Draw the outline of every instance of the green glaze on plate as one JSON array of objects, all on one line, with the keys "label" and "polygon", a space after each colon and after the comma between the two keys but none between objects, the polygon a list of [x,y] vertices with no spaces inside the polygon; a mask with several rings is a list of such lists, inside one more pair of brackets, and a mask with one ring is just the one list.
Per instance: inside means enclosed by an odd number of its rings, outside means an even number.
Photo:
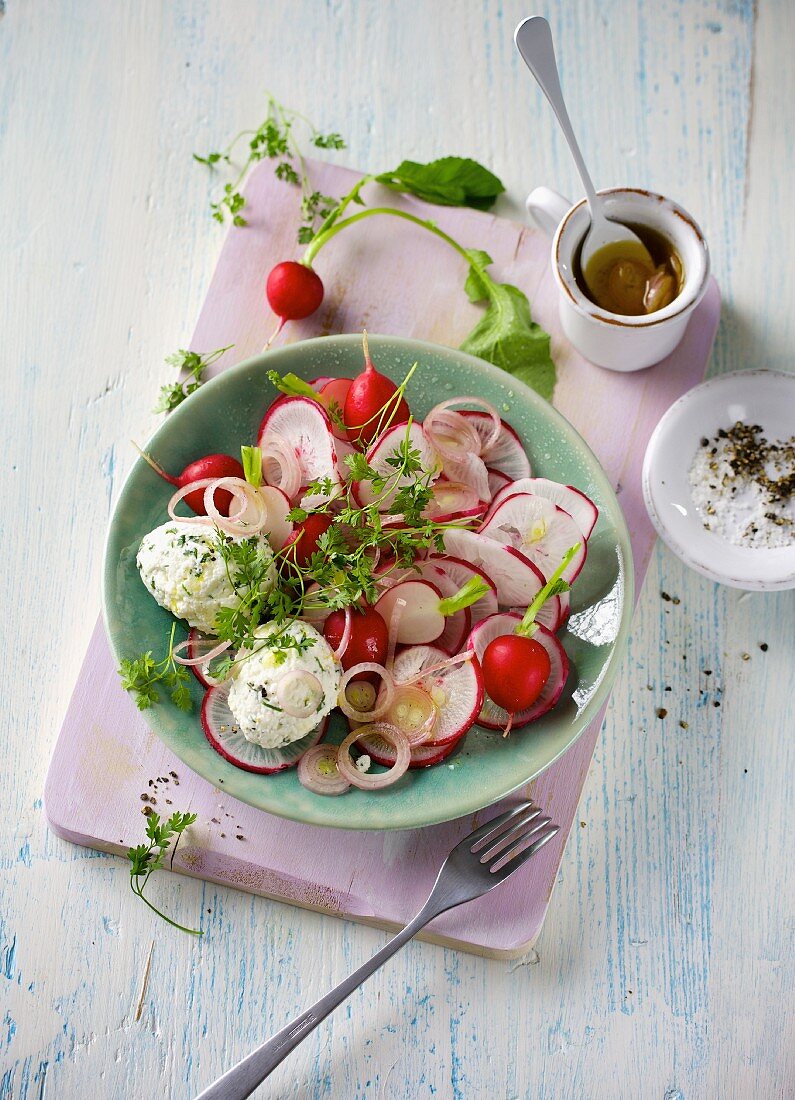
[{"label": "green glaze on plate", "polygon": [[[559,704],[544,718],[506,738],[474,726],[451,756],[437,766],[411,772],[387,789],[370,793],[354,790],[340,797],[322,797],[303,789],[294,770],[267,777],[240,771],[216,754],[205,738],[198,718],[203,689],[192,682],[195,711],[186,715],[167,700],[145,711],[146,721],[172,751],[198,774],[227,793],[265,811],[306,823],[352,829],[407,829],[444,822],[488,806],[534,778],[567,750],[596,716],[611,687],[628,632],[633,604],[633,576],[629,536],[618,502],[598,461],[578,434],[547,402],[488,363],[446,347],[393,337],[370,336],[370,347],[376,367],[399,382],[415,361],[420,362],[406,397],[418,420],[437,402],[458,395],[476,395],[491,401],[522,438],[535,474],[576,486],[595,500],[601,515],[589,543],[587,560],[571,594],[572,616],[560,636],[571,660],[571,674]],[[211,380],[169,416],[145,448],[166,469],[177,472],[200,455],[219,451],[239,456],[240,444],[255,442],[259,423],[276,394],[265,371],[292,372],[307,380],[321,375],[354,377],[362,367],[361,338],[352,334],[299,342],[247,361]],[[142,536],[167,519],[166,506],[173,489],[139,458],[125,482],[111,522],[106,545],[103,584],[103,611],[115,658],[132,658],[149,649],[157,656],[165,652],[172,619],[149,595],[138,575],[134,559]],[[327,737],[338,743],[347,732],[347,724],[336,714]],[[180,624],[178,638],[188,631]]]}]

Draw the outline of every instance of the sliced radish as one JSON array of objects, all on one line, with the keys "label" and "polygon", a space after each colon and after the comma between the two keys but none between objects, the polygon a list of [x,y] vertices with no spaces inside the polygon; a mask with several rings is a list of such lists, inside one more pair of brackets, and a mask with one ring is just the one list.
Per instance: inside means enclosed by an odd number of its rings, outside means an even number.
[{"label": "sliced radish", "polygon": [[445,550],[451,555],[479,566],[496,587],[498,604],[503,607],[527,607],[546,582],[539,568],[527,557],[511,546],[507,546],[474,532],[460,530],[447,530],[444,536]]},{"label": "sliced radish", "polygon": [[485,515],[489,506],[487,501],[480,499],[474,489],[466,485],[440,478],[433,487],[431,501],[423,513],[425,517],[439,523],[444,523],[459,519],[468,519]]},{"label": "sliced radish", "polygon": [[[465,735],[461,735],[443,744],[432,742],[421,744],[411,749],[411,757],[409,765],[409,770],[422,768],[431,766],[440,762],[449,756],[455,749]],[[390,767],[394,765],[396,757],[393,747],[384,739],[376,735],[366,733],[356,740],[357,746],[362,752],[368,755],[373,763],[383,766]]]},{"label": "sliced radish", "polygon": [[204,732],[211,746],[225,759],[240,769],[259,774],[272,774],[294,766],[307,750],[321,741],[327,729],[328,717],[316,729],[299,741],[277,748],[265,748],[247,739],[240,730],[228,704],[229,683],[208,689],[202,704],[201,721]]},{"label": "sliced radish", "polygon": [[445,573],[455,587],[456,591],[462,587],[474,576],[480,577],[489,587],[489,591],[468,609],[473,625],[489,615],[496,613],[498,609],[497,592],[495,584],[483,569],[460,558],[447,555],[434,555],[428,561]]},{"label": "sliced radish", "polygon": [[553,573],[570,547],[579,544],[579,548],[563,574],[563,579],[571,584],[579,573],[586,559],[587,545],[580,530],[569,514],[546,498],[527,493],[508,496],[493,512],[478,531],[478,535],[518,550],[529,559],[548,577]]},{"label": "sliced radish", "polygon": [[494,506],[494,500],[499,493],[505,488],[514,484],[512,479],[500,471],[488,469],[488,478],[489,486],[492,496],[492,500],[490,508]]},{"label": "sliced radish", "polygon": [[[429,693],[439,710],[432,737],[425,744],[443,745],[464,735],[476,720],[483,701],[483,682],[478,660],[462,661],[458,664],[434,671],[440,664],[444,664],[446,654],[436,646],[414,646],[402,651],[395,659],[393,673],[397,686],[410,680]],[[416,679],[426,668],[429,675]]]},{"label": "sliced radish", "polygon": [[[469,608],[464,608],[445,618],[443,631],[434,639],[426,639],[434,642],[439,647],[451,655],[460,651],[469,633],[473,621]],[[465,577],[461,584],[456,584],[440,564],[431,560],[415,563],[415,575],[419,579],[428,581],[438,590],[443,598],[454,596],[470,577]]]},{"label": "sliced radish", "polygon": [[493,429],[492,420],[488,415],[477,411],[463,410],[462,415],[466,417],[479,434],[484,445],[481,456],[489,469],[499,471],[514,480],[531,476],[531,466],[523,445],[516,431],[503,420],[499,436],[493,444],[487,445]]},{"label": "sliced radish", "polygon": [[[218,646],[218,639],[200,632],[195,628],[190,628],[187,639],[187,656],[191,662],[198,661],[202,656]],[[188,666],[200,684],[208,689],[217,686],[217,681],[213,678],[210,669],[203,663],[193,663]],[[234,651],[226,650],[221,656],[225,658],[234,657]]]},{"label": "sliced radish", "polygon": [[[341,481],[338,469],[338,457],[330,419],[322,407],[309,398],[295,396],[274,404],[265,416],[260,427],[258,443],[263,453],[263,471],[268,484],[280,486],[285,472],[281,461],[267,458],[274,447],[291,449],[300,470],[300,483],[304,486],[314,480],[328,478],[337,486]],[[329,499],[328,495],[303,496],[301,506],[310,509]],[[287,496],[296,495],[288,491]]]},{"label": "sliced radish", "polygon": [[[552,632],[543,626],[539,626],[531,637],[545,648],[550,659],[551,669],[550,675],[540,695],[532,707],[513,716],[512,729],[524,726],[537,719],[554,707],[563,692],[569,670],[569,660],[563,646]],[[494,638],[514,633],[522,618],[517,612],[503,612],[484,620],[473,628],[467,643],[480,660],[488,645]],[[478,723],[486,728],[504,730],[509,722],[509,713],[486,697],[478,718]]]},{"label": "sliced radish", "polygon": [[419,423],[413,421],[409,424],[403,423],[392,426],[379,436],[367,453],[367,460],[370,466],[389,482],[383,494],[375,494],[371,481],[353,482],[355,498],[364,506],[370,506],[380,497],[378,510],[388,512],[399,488],[412,484],[417,480],[417,474],[398,478],[390,462],[408,437],[410,447],[419,452],[422,471],[436,475],[441,472],[441,464],[438,454],[428,441]]},{"label": "sliced radish", "polygon": [[442,457],[442,467],[445,475],[451,481],[463,484],[468,487],[482,500],[489,501],[491,496],[488,477],[488,471],[482,458],[474,452],[470,452],[457,459]]},{"label": "sliced radish", "polygon": [[398,599],[405,600],[405,605],[397,625],[396,640],[398,644],[422,644],[435,641],[445,629],[445,617],[438,608],[442,595],[438,587],[428,581],[419,579],[402,581],[388,589],[379,599],[374,606],[387,623],[390,623]]},{"label": "sliced radish", "polygon": [[544,478],[527,477],[518,480],[500,489],[495,495],[486,518],[488,519],[500,504],[509,497],[522,493],[528,493],[544,497],[564,510],[572,517],[585,539],[589,539],[598,518],[598,508],[585,494],[575,487],[554,482]]},{"label": "sliced radish", "polygon": [[267,509],[267,516],[264,529],[273,550],[277,551],[282,550],[293,530],[293,524],[286,517],[291,507],[290,501],[286,494],[278,487],[269,485],[262,485],[258,491],[260,496],[265,502]]}]

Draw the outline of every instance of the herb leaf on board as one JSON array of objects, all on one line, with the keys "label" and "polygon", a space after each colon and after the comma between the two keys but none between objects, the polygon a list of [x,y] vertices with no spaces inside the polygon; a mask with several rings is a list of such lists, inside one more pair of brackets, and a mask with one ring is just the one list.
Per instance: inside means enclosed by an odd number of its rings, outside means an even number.
[{"label": "herb leaf on board", "polygon": [[468,250],[471,264],[465,287],[470,300],[476,303],[486,302],[485,312],[461,345],[461,350],[491,362],[533,389],[548,401],[552,399],[556,377],[556,370],[550,354],[550,336],[532,320],[528,299],[520,289],[510,284],[497,283],[485,269],[493,262],[488,254],[480,250]]},{"label": "herb leaf on board", "polygon": [[378,182],[395,191],[408,193],[436,205],[467,206],[482,210],[490,210],[498,196],[506,190],[498,177],[474,160],[455,156],[447,156],[425,164],[404,160],[393,171],[383,173],[376,177]]},{"label": "herb leaf on board", "polygon": [[130,871],[130,885],[133,892],[154,912],[169,924],[178,929],[195,936],[203,935],[201,930],[189,928],[174,921],[155,906],[144,895],[144,891],[153,872],[163,866],[168,849],[173,839],[174,843],[171,854],[171,865],[180,839],[186,828],[198,819],[195,813],[173,813],[165,823],[161,824],[160,816],[154,811],[147,816],[146,835],[150,844],[141,844],[129,849],[127,854],[131,864]]}]

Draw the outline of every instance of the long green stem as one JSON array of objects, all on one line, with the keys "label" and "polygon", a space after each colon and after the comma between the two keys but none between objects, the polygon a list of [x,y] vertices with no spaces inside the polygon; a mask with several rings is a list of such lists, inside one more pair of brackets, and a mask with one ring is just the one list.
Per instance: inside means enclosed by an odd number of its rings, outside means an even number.
[{"label": "long green stem", "polygon": [[307,266],[311,266],[313,260],[322,247],[338,233],[349,226],[365,218],[377,215],[390,215],[402,218],[415,224],[431,232],[449,245],[470,265],[471,260],[465,249],[456,241],[432,222],[420,218],[405,211],[390,207],[371,207],[352,215],[341,221],[337,221],[327,229],[322,229],[307,247],[301,262]]},{"label": "long green stem", "polygon": [[527,637],[531,636],[535,629],[535,619],[538,612],[543,605],[551,596],[568,590],[569,585],[561,580],[562,574],[580,547],[579,542],[566,551],[560,564],[548,581],[537,594],[527,610],[515,633]]}]

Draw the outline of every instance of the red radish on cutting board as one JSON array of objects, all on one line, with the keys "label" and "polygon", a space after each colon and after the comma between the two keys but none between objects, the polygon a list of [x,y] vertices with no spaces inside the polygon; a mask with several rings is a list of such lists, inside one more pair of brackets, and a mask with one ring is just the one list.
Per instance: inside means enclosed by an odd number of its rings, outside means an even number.
[{"label": "red radish on cutting board", "polygon": [[296,261],[285,261],[276,265],[269,273],[266,284],[266,295],[270,305],[280,322],[274,336],[278,334],[286,321],[302,319],[311,315],[321,305],[324,295],[323,282],[311,267]]}]

